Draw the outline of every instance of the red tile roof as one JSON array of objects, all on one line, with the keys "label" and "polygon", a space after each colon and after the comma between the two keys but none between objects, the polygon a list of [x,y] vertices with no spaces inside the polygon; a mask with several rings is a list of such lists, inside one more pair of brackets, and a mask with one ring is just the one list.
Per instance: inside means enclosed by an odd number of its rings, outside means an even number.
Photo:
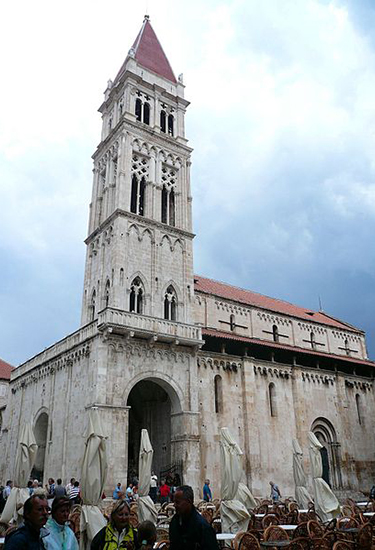
[{"label": "red tile roof", "polygon": [[[149,21],[148,17],[145,17],[142,27],[132,47],[135,54],[135,58],[139,64],[157,74],[175,83],[177,82],[170,64],[154,31]],[[125,69],[126,59],[114,81],[116,83]]]},{"label": "red tile roof", "polygon": [[5,380],[10,380],[11,373],[14,369],[15,368],[1,359],[0,360],[0,379]]},{"label": "red tile roof", "polygon": [[317,312],[297,306],[285,301],[266,296],[247,290],[200,276],[194,275],[195,292],[198,292],[212,295],[237,302],[241,304],[251,306],[313,322],[326,325],[344,330],[363,333],[361,330],[356,328],[351,325],[332,317],[323,312]]},{"label": "red tile roof", "polygon": [[202,328],[202,334],[203,338],[207,336],[232,340],[244,342],[250,344],[255,344],[267,347],[271,347],[285,350],[293,352],[304,353],[315,356],[332,358],[358,364],[369,365],[367,366],[375,367],[375,362],[358,358],[338,355],[336,354],[320,352],[315,350],[273,342],[274,341],[264,340],[242,336],[213,329],[206,329]]}]

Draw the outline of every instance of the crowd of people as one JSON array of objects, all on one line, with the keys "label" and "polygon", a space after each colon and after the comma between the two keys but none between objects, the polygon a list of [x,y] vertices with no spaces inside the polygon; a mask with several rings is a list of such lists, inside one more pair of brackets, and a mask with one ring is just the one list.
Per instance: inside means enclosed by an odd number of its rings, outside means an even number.
[{"label": "crowd of people", "polygon": [[[69,521],[72,504],[80,499],[80,491],[79,482],[72,478],[67,486],[62,485],[61,479],[54,480],[50,478],[44,488],[36,479],[29,484],[30,495],[23,507],[23,522],[20,526],[9,529],[5,539],[4,550],[78,550],[79,546],[77,538]],[[160,502],[168,502],[162,498],[173,498],[175,513],[171,521],[169,530],[170,550],[192,550],[198,548],[209,550],[218,550],[215,531],[195,508],[193,490],[189,485],[171,486],[164,480],[158,487],[156,475],[153,473],[156,491],[151,491]],[[91,543],[91,550],[150,550],[154,547],[157,535],[156,527],[151,521],[143,521],[136,529],[130,522],[130,502],[137,497],[136,484],[130,483],[123,493],[121,483],[118,483],[113,493],[114,504],[107,525],[98,531]],[[10,479],[0,493],[6,502],[13,486]],[[206,480],[205,486],[209,486],[209,480]],[[163,487],[169,487],[169,492],[163,489]]]}]

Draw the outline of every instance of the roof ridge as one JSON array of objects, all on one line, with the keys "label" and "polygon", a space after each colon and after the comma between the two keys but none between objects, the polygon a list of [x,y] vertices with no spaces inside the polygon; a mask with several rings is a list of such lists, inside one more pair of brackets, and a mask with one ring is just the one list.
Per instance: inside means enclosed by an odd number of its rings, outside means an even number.
[{"label": "roof ridge", "polygon": [[310,308],[306,308],[297,304],[281,299],[277,298],[255,291],[248,289],[235,285],[207,277],[199,275],[194,275],[194,277],[197,276],[207,280],[227,286],[240,290],[247,292],[279,302],[303,309],[307,312],[310,311],[316,313],[322,313],[317,311]]}]

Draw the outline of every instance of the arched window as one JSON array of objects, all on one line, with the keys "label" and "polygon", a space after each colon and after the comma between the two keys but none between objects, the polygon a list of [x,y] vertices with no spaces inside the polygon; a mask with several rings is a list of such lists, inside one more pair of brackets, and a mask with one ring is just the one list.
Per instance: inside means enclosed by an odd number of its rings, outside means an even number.
[{"label": "arched window", "polygon": [[235,321],[235,317],[232,313],[232,315],[230,315],[230,330],[233,331],[234,331],[236,326]]},{"label": "arched window", "polygon": [[135,110],[136,120],[141,122],[142,118],[142,103],[140,99],[138,97],[136,100],[135,106]]},{"label": "arched window", "polygon": [[131,203],[130,208],[131,212],[138,214],[143,216],[144,214],[145,187],[145,180],[143,177],[139,183],[138,178],[134,173],[132,177],[131,198]]},{"label": "arched window", "polygon": [[89,305],[90,315],[90,321],[93,321],[95,318],[96,297],[96,293],[95,288],[92,293],[90,307]]},{"label": "arched window", "polygon": [[347,355],[349,356],[350,354],[350,348],[349,344],[348,339],[345,339],[345,342],[344,342],[346,354]]},{"label": "arched window", "polygon": [[273,325],[272,329],[273,337],[273,341],[275,342],[279,342],[279,333],[277,325]]},{"label": "arched window", "polygon": [[172,136],[174,135],[174,119],[173,115],[170,114],[168,117],[168,134]]},{"label": "arched window", "polygon": [[120,268],[120,274],[119,278],[120,286],[123,286],[124,282],[124,269],[122,268]]},{"label": "arched window", "polygon": [[172,226],[175,226],[175,193],[173,188],[168,189],[164,184],[162,189],[161,212],[161,221]]},{"label": "arched window", "polygon": [[364,417],[362,403],[362,399],[360,395],[358,394],[355,395],[356,404],[357,411],[358,421],[361,426],[364,422]]},{"label": "arched window", "polygon": [[277,416],[276,399],[276,392],[274,383],[270,383],[269,386],[268,390],[269,394],[269,401],[270,411],[271,417],[275,417]]},{"label": "arched window", "polygon": [[164,297],[164,318],[170,320],[175,321],[177,318],[177,305],[176,294],[174,288],[170,285],[167,289],[166,293]]},{"label": "arched window", "polygon": [[108,130],[110,131],[112,128],[113,120],[111,116],[108,121]]},{"label": "arched window", "polygon": [[175,226],[175,196],[174,189],[172,188],[169,194],[169,225],[174,226]]},{"label": "arched window", "polygon": [[223,401],[222,382],[222,378],[220,375],[216,375],[214,379],[214,385],[215,407],[215,413],[222,413],[223,411]]},{"label": "arched window", "polygon": [[110,282],[108,279],[106,284],[105,291],[105,307],[107,307],[109,306],[110,292]]},{"label": "arched window", "polygon": [[143,314],[143,298],[144,294],[143,287],[140,277],[136,277],[133,281],[130,288],[130,301],[129,312],[135,312],[139,314]]},{"label": "arched window", "polygon": [[162,132],[166,133],[166,113],[163,109],[160,113],[160,128]]},{"label": "arched window", "polygon": [[162,223],[167,223],[168,219],[167,213],[168,211],[168,192],[165,186],[163,186],[162,190],[162,194],[161,209],[162,207],[161,219]]},{"label": "arched window", "polygon": [[145,102],[143,108],[143,122],[148,125],[150,124],[150,107],[149,103]]}]

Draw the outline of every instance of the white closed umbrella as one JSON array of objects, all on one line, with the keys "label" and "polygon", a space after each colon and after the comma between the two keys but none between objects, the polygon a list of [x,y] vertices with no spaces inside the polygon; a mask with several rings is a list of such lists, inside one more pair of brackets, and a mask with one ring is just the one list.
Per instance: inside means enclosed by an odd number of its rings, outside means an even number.
[{"label": "white closed umbrella", "polygon": [[322,466],[322,460],[320,450],[323,447],[312,431],[308,433],[309,443],[309,450],[311,466],[311,470],[313,479],[315,509],[323,521],[329,520],[339,515],[340,513],[340,506],[336,497],[327,483],[322,478],[323,467]]},{"label": "white closed umbrella", "polygon": [[81,533],[80,542],[80,546],[81,550],[90,548],[91,542],[98,531],[105,526],[107,522],[98,506],[101,501],[102,496],[107,475],[107,470],[106,437],[103,432],[98,409],[91,409],[89,413],[89,422],[86,437],[85,450],[82,464],[81,481],[82,513],[81,511],[80,528]]},{"label": "white closed umbrella", "polygon": [[31,471],[34,465],[36,454],[38,448],[30,422],[24,424],[21,430],[17,451],[15,465],[14,477],[13,481],[14,485],[8,498],[0,519],[1,523],[9,523],[13,519],[17,524],[22,520],[23,506],[24,502],[29,498],[29,491],[26,487],[30,477]]},{"label": "white closed umbrella", "polygon": [[154,503],[149,495],[151,478],[151,472],[153,456],[154,452],[150,441],[148,431],[142,428],[141,435],[139,461],[138,508],[138,518],[140,522],[148,520],[154,523],[157,521],[157,511]]},{"label": "white closed umbrella", "polygon": [[236,533],[243,530],[246,531],[249,519],[249,514],[246,508],[237,498],[238,487],[242,476],[242,452],[240,448],[229,432],[228,428],[225,427],[221,429],[220,439],[221,461],[221,509],[222,533]]},{"label": "white closed umbrella", "polygon": [[236,496],[236,500],[239,500],[245,507],[249,512],[251,511],[258,506],[258,505],[250,490],[247,485],[243,483],[239,483],[238,490]]},{"label": "white closed umbrella", "polygon": [[303,465],[303,454],[301,448],[297,439],[292,439],[293,451],[293,471],[295,486],[295,497],[299,507],[302,509],[307,509],[309,503],[313,500],[308,491],[306,486],[307,484],[307,480]]}]

